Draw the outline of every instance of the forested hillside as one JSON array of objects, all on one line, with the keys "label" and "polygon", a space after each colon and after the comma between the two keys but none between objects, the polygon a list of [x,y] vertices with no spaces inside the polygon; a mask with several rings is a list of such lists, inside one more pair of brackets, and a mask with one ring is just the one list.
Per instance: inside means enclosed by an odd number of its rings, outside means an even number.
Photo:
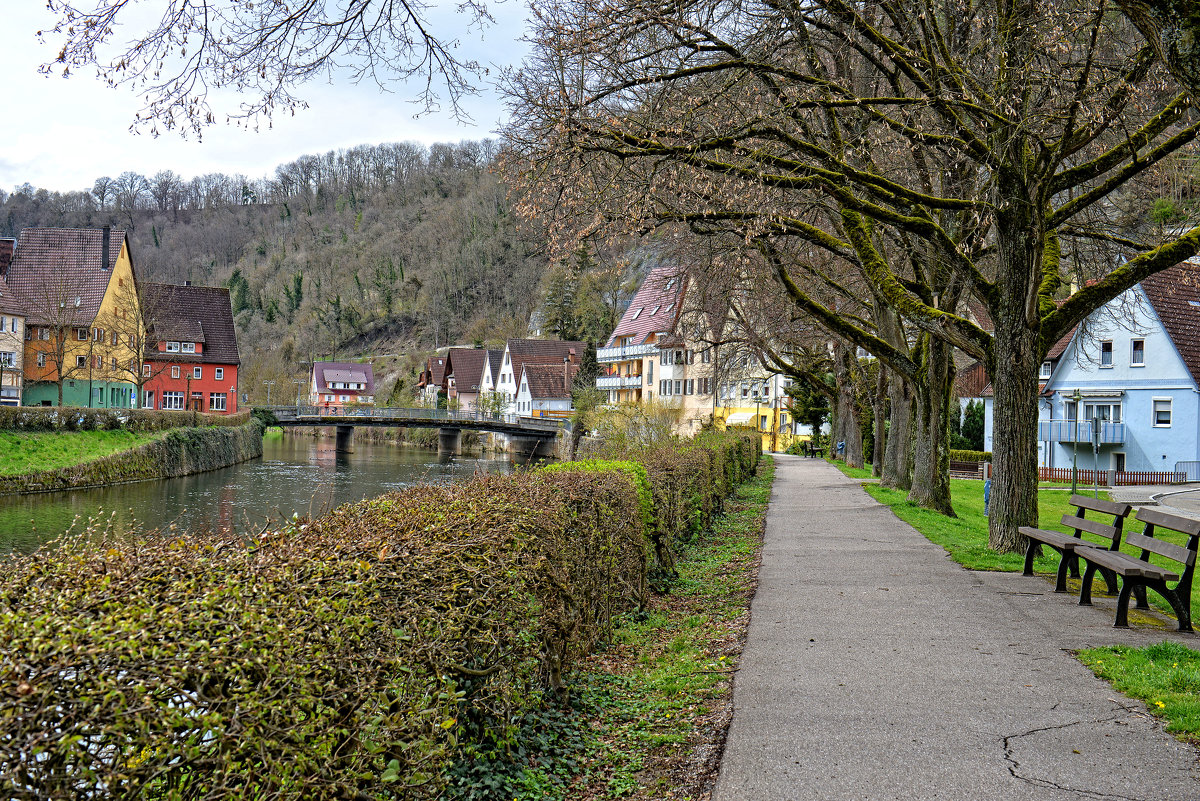
[{"label": "forested hillside", "polygon": [[260,398],[264,379],[281,382],[283,397],[296,390],[290,379],[304,375],[309,358],[390,355],[380,365],[390,376],[405,375],[425,351],[454,342],[495,342],[524,333],[539,301],[546,265],[539,243],[522,235],[508,209],[505,188],[494,174],[495,144],[485,141],[426,147],[411,143],[365,146],[300,159],[277,167],[273,177],[260,179],[215,174],[184,181],[169,171],[148,178],[131,172],[98,179],[90,191],[60,193],[24,186],[0,197],[0,236],[14,236],[26,226],[113,226],[131,230],[135,265],[141,280],[230,286],[244,363],[242,389]]}]

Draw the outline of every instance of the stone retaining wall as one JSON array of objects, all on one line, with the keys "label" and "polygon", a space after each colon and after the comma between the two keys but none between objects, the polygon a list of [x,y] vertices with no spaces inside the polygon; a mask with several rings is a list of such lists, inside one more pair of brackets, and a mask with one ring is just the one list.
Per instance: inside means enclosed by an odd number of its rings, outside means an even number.
[{"label": "stone retaining wall", "polygon": [[14,476],[0,476],[0,494],[17,494],[55,491],[103,486],[159,478],[172,478],[221,468],[262,456],[263,449],[262,439],[263,427],[256,419],[237,427],[176,428],[170,431],[164,438],[121,453],[111,455],[94,461],[55,470]]}]

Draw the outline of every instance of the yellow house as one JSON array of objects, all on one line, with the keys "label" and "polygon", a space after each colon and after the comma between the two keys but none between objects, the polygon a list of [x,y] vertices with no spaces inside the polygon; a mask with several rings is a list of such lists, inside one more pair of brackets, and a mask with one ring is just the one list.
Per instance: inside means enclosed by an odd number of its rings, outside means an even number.
[{"label": "yellow house", "polygon": [[141,364],[136,348],[143,339],[142,318],[126,232],[101,229],[31,228],[21,232],[8,273],[8,283],[26,308],[24,348],[24,405],[57,405],[130,408],[137,403],[133,380]]}]

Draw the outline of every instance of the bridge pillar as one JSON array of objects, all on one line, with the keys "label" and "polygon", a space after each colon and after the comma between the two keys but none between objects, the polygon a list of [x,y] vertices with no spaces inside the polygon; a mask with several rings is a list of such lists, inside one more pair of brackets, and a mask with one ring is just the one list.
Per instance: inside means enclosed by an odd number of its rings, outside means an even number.
[{"label": "bridge pillar", "polygon": [[336,425],[335,448],[335,452],[340,453],[353,453],[353,443],[354,427],[350,425]]},{"label": "bridge pillar", "polygon": [[537,458],[550,457],[556,455],[555,440],[538,437],[526,437],[512,436],[509,440],[509,451],[515,462],[523,464]]},{"label": "bridge pillar", "polygon": [[455,428],[440,428],[438,449],[439,453],[446,453],[454,455],[461,455],[461,429]]}]

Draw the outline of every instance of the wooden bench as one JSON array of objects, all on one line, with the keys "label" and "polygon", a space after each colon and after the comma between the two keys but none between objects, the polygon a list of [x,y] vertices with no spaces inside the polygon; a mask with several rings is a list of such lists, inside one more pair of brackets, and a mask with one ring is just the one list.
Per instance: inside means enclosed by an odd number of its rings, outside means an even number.
[{"label": "wooden bench", "polygon": [[[1066,534],[1058,531],[1021,526],[1018,531],[1029,539],[1023,573],[1027,576],[1033,576],[1033,562],[1041,544],[1050,546],[1061,554],[1056,577],[1055,592],[1067,592],[1066,582],[1068,569],[1073,577],[1080,577],[1077,551],[1097,548],[1116,552],[1120,546],[1124,521],[1132,508],[1129,504],[1103,500],[1076,494],[1071,496],[1070,503],[1076,507],[1076,515],[1063,515],[1060,522],[1066,527],[1074,529],[1074,534]],[[1085,518],[1087,511],[1113,516],[1111,524]],[[1110,594],[1115,594],[1117,590],[1115,577],[1105,571],[1104,575]],[[1085,531],[1101,539],[1101,543],[1082,538]]]},{"label": "wooden bench", "polygon": [[804,448],[806,456],[810,458],[817,457],[823,458],[824,454],[824,447],[814,447],[811,442],[805,442],[805,448]]},{"label": "wooden bench", "polygon": [[[1118,598],[1115,627],[1128,627],[1127,611],[1131,593],[1135,595],[1138,609],[1149,608],[1146,597],[1146,588],[1153,589],[1168,602],[1176,614],[1179,631],[1192,631],[1190,608],[1192,581],[1200,535],[1200,521],[1169,514],[1149,508],[1140,508],[1135,518],[1146,524],[1143,534],[1127,533],[1125,543],[1128,547],[1142,550],[1138,558],[1116,550],[1076,549],[1075,554],[1088,564],[1083,577],[1079,604],[1091,605],[1091,584],[1096,572],[1118,576],[1122,579]],[[1156,527],[1187,535],[1187,547],[1182,547],[1154,537]],[[1181,572],[1149,562],[1151,553],[1178,563],[1184,567]]]}]

